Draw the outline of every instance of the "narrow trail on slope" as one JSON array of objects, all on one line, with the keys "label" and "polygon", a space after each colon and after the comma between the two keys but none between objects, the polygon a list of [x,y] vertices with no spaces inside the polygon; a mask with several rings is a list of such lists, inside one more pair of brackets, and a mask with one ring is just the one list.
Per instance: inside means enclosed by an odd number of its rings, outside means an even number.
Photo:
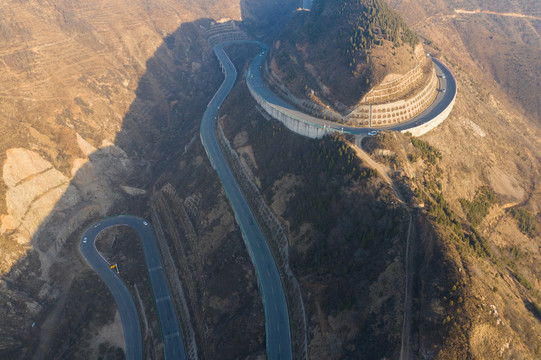
[{"label": "narrow trail on slope", "polygon": [[406,243],[405,266],[405,276],[406,282],[405,286],[404,303],[403,319],[401,341],[400,360],[408,360],[411,354],[410,345],[411,321],[413,276],[412,259],[413,255],[411,242],[412,238],[411,234],[414,230],[413,221],[414,223],[414,211],[407,204],[399,189],[389,175],[391,170],[388,166],[379,163],[372,159],[368,153],[361,149],[362,136],[356,138],[355,144],[348,142],[349,146],[353,149],[358,157],[369,167],[377,171],[384,181],[390,185],[395,195],[403,207],[409,214],[409,218],[408,233]]},{"label": "narrow trail on slope", "polygon": [[534,16],[532,15],[528,15],[517,13],[505,13],[486,10],[477,9],[472,11],[461,9],[455,9],[454,12],[458,14],[486,14],[500,16],[509,17],[520,18],[524,18],[537,20],[541,20],[541,17]]},{"label": "narrow trail on slope", "polygon": [[[435,21],[442,21],[448,19],[464,19],[464,15],[490,15],[523,19],[529,22],[529,20],[541,20],[541,17],[536,16],[532,15],[528,15],[517,13],[504,13],[487,10],[482,10],[478,9],[474,10],[454,9],[454,14],[439,14],[430,16],[424,20],[421,24],[424,25],[429,24]],[[532,30],[537,33],[537,31],[532,25]]]}]

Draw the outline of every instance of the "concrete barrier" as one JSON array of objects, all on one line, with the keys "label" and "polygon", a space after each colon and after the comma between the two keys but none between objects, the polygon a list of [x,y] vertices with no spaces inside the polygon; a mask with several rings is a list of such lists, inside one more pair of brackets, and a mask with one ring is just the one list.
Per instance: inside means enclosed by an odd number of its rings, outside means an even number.
[{"label": "concrete barrier", "polygon": [[444,65],[440,60],[434,60],[437,61],[440,67],[445,68],[447,75],[451,78],[454,85],[454,93],[452,98],[448,105],[437,115],[428,121],[418,126],[409,128],[410,129],[401,130],[402,133],[410,133],[414,136],[421,136],[425,134],[433,129],[442,123],[450,114],[453,108],[455,103],[458,90],[456,79],[448,67]]},{"label": "concrete barrier", "polygon": [[445,110],[431,120],[421,125],[406,130],[402,130],[401,133],[406,133],[408,132],[417,137],[425,134],[433,129],[443,122],[449,115],[455,103],[456,97],[456,92],[450,104],[446,108]]},{"label": "concrete barrier", "polygon": [[[395,127],[401,126],[399,122],[387,127],[384,125],[371,123],[372,127],[355,127],[359,130],[352,130],[353,128],[346,125],[343,127],[336,123],[327,126],[320,123],[311,122],[306,119],[297,118],[292,114],[288,114],[284,112],[279,108],[265,100],[261,95],[248,84],[249,91],[258,104],[272,117],[283,123],[288,129],[300,135],[315,139],[319,139],[328,134],[339,132],[358,134],[362,134],[361,129],[368,131],[372,128],[382,131],[395,129],[404,133],[409,132],[414,136],[420,136],[425,134],[443,122],[449,115],[455,103],[457,91],[456,86],[456,80],[449,69],[438,60],[434,59],[441,68],[445,68],[448,77],[452,79],[454,90],[452,98],[447,106],[434,117],[424,122],[417,126],[412,126],[403,130]],[[424,106],[429,106],[428,98],[431,102],[433,98],[430,90],[435,90],[436,78],[436,73],[432,71],[431,82],[425,90],[428,95],[422,94],[417,95]],[[415,113],[421,113],[421,109]]]},{"label": "concrete barrier", "polygon": [[294,117],[284,113],[277,109],[266,101],[255,91],[249,86],[248,87],[252,96],[261,107],[271,116],[281,122],[290,130],[298,134],[314,139],[319,139],[328,134],[335,132],[335,130],[316,124],[310,123],[300,119],[294,118]]}]

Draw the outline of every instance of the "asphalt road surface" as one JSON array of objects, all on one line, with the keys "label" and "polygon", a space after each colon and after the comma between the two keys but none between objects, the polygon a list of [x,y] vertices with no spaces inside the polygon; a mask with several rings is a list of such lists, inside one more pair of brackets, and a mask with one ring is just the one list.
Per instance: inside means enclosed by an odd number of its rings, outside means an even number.
[{"label": "asphalt road surface", "polygon": [[[216,170],[228,197],[245,240],[248,246],[248,250],[257,270],[258,279],[263,298],[263,303],[265,311],[266,327],[266,337],[267,355],[269,360],[286,359],[292,359],[292,350],[289,319],[286,298],[275,262],[264,236],[241,191],[219,147],[214,130],[216,116],[219,108],[235,83],[237,75],[236,69],[224,51],[224,47],[231,43],[224,43],[215,46],[214,50],[225,70],[225,80],[209,104],[203,116],[200,132],[203,145],[211,162]],[[256,44],[266,47],[263,43],[250,42]]]},{"label": "asphalt road surface", "polygon": [[118,307],[124,332],[126,351],[126,359],[132,359],[137,360],[142,359],[142,343],[139,317],[133,299],[127,288],[115,271],[110,269],[110,265],[98,252],[95,245],[96,238],[101,231],[113,226],[128,226],[136,230],[140,238],[144,253],[147,268],[153,292],[160,323],[165,356],[166,359],[186,359],[184,346],[178,321],[170,294],[165,273],[162,266],[160,255],[152,229],[150,224],[143,219],[135,216],[120,215],[103,219],[86,230],[79,244],[79,250],[94,270],[106,284],[113,295]]},{"label": "asphalt road surface", "polygon": [[267,87],[262,79],[260,71],[267,49],[255,57],[248,70],[247,77],[247,85],[275,108],[281,112],[287,114],[291,117],[303,122],[334,131],[358,135],[367,135],[369,131],[378,130],[383,130],[406,131],[411,128],[421,125],[431,120],[445,110],[447,106],[451,103],[456,93],[456,82],[449,69],[438,60],[432,57],[439,80],[439,90],[435,99],[431,105],[421,113],[415,117],[407,121],[395,125],[378,127],[365,128],[348,126],[334,122],[321,119],[304,113],[277,96]]}]

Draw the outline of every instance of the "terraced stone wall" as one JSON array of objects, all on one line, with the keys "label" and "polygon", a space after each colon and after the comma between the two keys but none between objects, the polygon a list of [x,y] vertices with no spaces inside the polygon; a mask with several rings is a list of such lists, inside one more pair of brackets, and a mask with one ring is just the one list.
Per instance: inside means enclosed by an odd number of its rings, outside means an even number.
[{"label": "terraced stone wall", "polygon": [[372,89],[363,99],[360,105],[355,108],[347,115],[342,115],[337,112],[319,105],[308,99],[301,99],[294,96],[286,87],[278,76],[271,71],[269,64],[265,63],[263,70],[264,79],[276,94],[314,117],[322,118],[351,126],[368,127],[379,127],[392,125],[409,120],[419,114],[433,102],[437,95],[439,82],[433,65],[420,44],[415,48],[415,55],[418,61],[417,66],[404,75],[381,84]]},{"label": "terraced stone wall", "polygon": [[368,104],[378,104],[391,102],[404,97],[427,79],[427,74],[433,66],[432,65],[420,44],[415,47],[415,56],[417,60],[417,65],[405,74],[399,77],[382,83],[376,86],[372,89],[363,97],[362,102]]},{"label": "terraced stone wall", "polygon": [[247,34],[239,28],[235,22],[231,20],[224,22],[217,22],[212,24],[209,30],[207,35],[209,44],[213,47],[218,44],[224,42],[232,41],[247,40],[248,38]]},{"label": "terraced stone wall", "polygon": [[437,76],[432,66],[428,79],[427,84],[423,87],[421,91],[407,98],[387,103],[379,104],[368,104],[358,106],[348,117],[347,123],[351,125],[374,127],[390,125],[396,124],[410,119],[419,114],[431,104],[437,95],[439,83]]}]

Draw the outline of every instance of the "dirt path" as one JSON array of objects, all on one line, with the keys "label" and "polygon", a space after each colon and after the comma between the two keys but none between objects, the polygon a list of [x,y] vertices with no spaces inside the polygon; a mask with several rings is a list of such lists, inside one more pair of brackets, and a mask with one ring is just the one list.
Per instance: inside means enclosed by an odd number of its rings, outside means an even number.
[{"label": "dirt path", "polygon": [[402,195],[394,182],[390,177],[391,169],[387,166],[383,164],[377,162],[372,159],[369,154],[362,150],[360,143],[363,137],[359,136],[354,144],[349,142],[350,147],[354,150],[359,158],[369,167],[377,171],[378,173],[383,179],[386,182],[391,186],[393,191],[395,195],[403,206],[409,211],[410,210],[405,201]]},{"label": "dirt path", "polygon": [[534,16],[532,15],[528,15],[517,13],[509,13],[493,12],[495,11],[477,9],[472,11],[461,9],[456,9],[453,11],[457,14],[487,14],[499,16],[510,17],[519,18],[523,18],[537,20],[541,20],[541,17]]},{"label": "dirt path", "polygon": [[[536,16],[532,15],[528,15],[517,13],[504,13],[487,10],[482,10],[478,9],[474,10],[455,9],[453,14],[441,14],[433,15],[427,18],[423,21],[417,24],[418,25],[424,26],[431,23],[435,21],[441,21],[449,19],[463,19],[468,15],[490,15],[506,17],[518,18],[526,20],[541,20],[541,17]],[[538,32],[533,26],[532,29],[536,34]]]},{"label": "dirt path", "polygon": [[410,357],[410,342],[411,324],[413,273],[412,262],[413,254],[411,242],[414,237],[412,233],[414,230],[414,211],[408,206],[394,181],[389,176],[391,169],[387,166],[377,162],[371,158],[369,154],[362,150],[361,146],[362,136],[356,138],[355,144],[348,143],[365,165],[377,171],[380,176],[390,185],[395,195],[409,215],[408,236],[407,234],[405,261],[405,270],[406,282],[405,286],[403,320],[401,342],[400,360],[408,360]]},{"label": "dirt path", "polygon": [[411,242],[413,227],[413,215],[412,211],[408,210],[410,215],[409,221],[405,260],[406,280],[404,300],[402,335],[400,356],[399,360],[408,360],[410,357],[410,345],[411,323],[412,295],[413,280],[412,282],[413,272],[412,263],[413,252],[411,248]]}]

